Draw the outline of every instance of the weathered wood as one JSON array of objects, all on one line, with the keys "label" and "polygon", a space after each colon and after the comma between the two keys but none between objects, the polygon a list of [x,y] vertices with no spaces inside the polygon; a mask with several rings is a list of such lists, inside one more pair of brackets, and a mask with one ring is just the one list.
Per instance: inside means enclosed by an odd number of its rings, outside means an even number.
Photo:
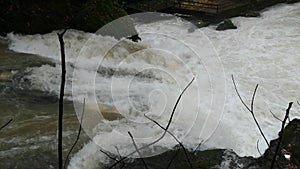
[{"label": "weathered wood", "polygon": [[174,8],[184,10],[188,10],[202,12],[216,14],[228,11],[229,10],[248,5],[250,4],[250,0],[146,0],[142,1],[137,1],[127,5],[129,6],[127,7],[142,11],[161,11],[170,8]]}]

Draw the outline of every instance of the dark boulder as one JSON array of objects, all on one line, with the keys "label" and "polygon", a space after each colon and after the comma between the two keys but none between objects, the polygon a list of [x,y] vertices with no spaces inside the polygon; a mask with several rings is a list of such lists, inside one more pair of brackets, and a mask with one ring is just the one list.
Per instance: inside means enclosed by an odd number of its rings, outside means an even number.
[{"label": "dark boulder", "polygon": [[143,40],[138,36],[140,35],[136,34],[134,35],[133,35],[129,37],[126,37],[129,39],[133,41],[133,42],[137,42]]},{"label": "dark boulder", "polygon": [[210,22],[206,21],[203,21],[199,22],[196,26],[199,28],[206,27],[210,25]]},{"label": "dark boulder", "polygon": [[217,26],[216,30],[221,31],[222,30],[233,29],[237,29],[237,28],[232,22],[230,19],[225,19],[222,23]]}]

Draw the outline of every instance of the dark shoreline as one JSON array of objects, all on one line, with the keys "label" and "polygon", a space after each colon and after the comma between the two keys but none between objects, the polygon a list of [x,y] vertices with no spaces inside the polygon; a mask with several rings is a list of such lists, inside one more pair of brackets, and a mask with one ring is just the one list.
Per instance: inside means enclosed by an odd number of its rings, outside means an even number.
[{"label": "dark shoreline", "polygon": [[[12,32],[24,34],[43,34],[51,32],[54,30],[69,29],[75,29],[87,32],[91,32],[93,33],[106,24],[122,16],[139,12],[131,9],[124,8],[114,0],[55,0],[52,3],[36,0],[11,1],[5,0],[0,3],[0,36],[6,36],[6,34]],[[260,11],[268,7],[270,7],[280,3],[295,3],[300,1],[300,0],[252,0],[252,2],[248,5],[229,10],[218,14],[208,14],[203,12],[199,12],[175,9],[169,9],[157,12],[173,14],[179,13],[189,15],[189,17],[181,16],[185,19],[190,21],[199,27],[206,26],[210,24],[215,24],[219,23],[225,19],[238,16],[243,16],[254,17]],[[202,21],[202,25],[198,23]]]}]

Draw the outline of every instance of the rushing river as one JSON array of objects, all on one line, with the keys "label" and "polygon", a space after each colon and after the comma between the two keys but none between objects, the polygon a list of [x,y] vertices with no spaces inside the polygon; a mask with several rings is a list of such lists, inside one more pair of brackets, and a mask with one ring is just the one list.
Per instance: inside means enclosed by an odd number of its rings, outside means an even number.
[{"label": "rushing river", "polygon": [[[76,137],[79,124],[72,104],[76,102],[75,111],[80,114],[84,98],[87,117],[83,124],[86,133],[82,138],[70,161],[69,168],[96,168],[107,161],[107,157],[99,151],[99,147],[116,154],[116,146],[123,156],[135,150],[127,133],[130,130],[140,146],[150,143],[162,133],[161,129],[145,118],[145,113],[163,125],[167,124],[174,105],[182,89],[195,77],[194,81],[184,94],[181,100],[169,129],[173,133],[191,150],[203,141],[200,149],[219,148],[232,149],[242,156],[258,156],[256,144],[259,139],[259,149],[263,152],[267,147],[250,114],[240,101],[234,89],[231,77],[233,75],[240,93],[247,104],[251,102],[251,97],[256,84],[259,84],[254,105],[254,112],[268,140],[276,138],[281,124],[273,115],[282,118],[289,102],[300,102],[300,3],[278,5],[261,12],[261,17],[255,18],[236,17],[231,19],[238,28],[237,30],[216,31],[214,25],[205,28],[197,29],[187,22],[177,18],[148,23],[138,23],[136,28],[143,40],[137,44],[124,39],[120,42],[112,37],[96,35],[75,30],[68,30],[64,37],[67,59],[67,73],[64,144],[64,153],[66,153]],[[0,89],[1,125],[13,118],[12,123],[0,131],[0,168],[42,168],[55,168],[56,160],[56,139],[57,97],[59,93],[60,77],[60,52],[56,32],[43,35],[20,35],[12,33],[0,39]],[[159,150],[171,149],[177,143],[167,134],[162,140],[143,152],[149,155]],[[291,118],[300,118],[300,105],[295,103],[292,109]],[[97,112],[99,107],[105,119],[88,115]],[[88,136],[93,140],[89,141]]]}]

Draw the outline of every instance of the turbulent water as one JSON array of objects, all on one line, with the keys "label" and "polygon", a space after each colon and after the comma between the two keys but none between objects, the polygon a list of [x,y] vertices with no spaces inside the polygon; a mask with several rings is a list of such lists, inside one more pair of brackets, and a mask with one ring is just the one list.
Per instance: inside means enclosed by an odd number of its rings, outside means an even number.
[{"label": "turbulent water", "polygon": [[[225,148],[232,149],[240,155],[258,156],[256,144],[259,139],[259,148],[262,152],[267,146],[256,127],[251,115],[239,100],[230,75],[235,77],[237,88],[247,104],[251,104],[251,97],[256,84],[259,84],[254,105],[254,112],[268,140],[275,139],[280,128],[280,121],[273,117],[272,113],[279,118],[283,118],[288,103],[300,100],[300,46],[300,3],[287,5],[278,5],[262,12],[260,18],[250,18],[238,17],[232,19],[233,23],[238,26],[237,30],[216,31],[214,25],[204,28],[196,29],[190,24],[178,18],[173,18],[150,23],[139,23],[136,27],[142,39],[138,44],[124,39],[120,41],[110,37],[86,33],[69,29],[64,38],[67,58],[67,76],[66,99],[76,103],[77,114],[81,112],[83,99],[86,99],[86,118],[83,122],[86,131],[93,141],[87,144],[72,157],[69,168],[96,168],[107,161],[105,155],[100,152],[97,144],[102,148],[113,153],[117,153],[115,146],[123,156],[135,150],[127,133],[131,132],[140,146],[150,143],[161,135],[163,131],[143,116],[146,114],[163,125],[167,124],[174,105],[180,93],[194,76],[195,80],[185,93],[180,101],[169,129],[173,133],[190,149],[196,148],[200,141],[204,141],[199,149],[218,148]],[[38,55],[47,59],[47,64],[42,62],[36,65],[26,65],[17,72],[3,71],[0,77],[8,79],[15,74],[21,76],[20,88],[24,88],[29,91],[37,91],[52,96],[58,95],[60,79],[60,54],[56,32],[43,35],[26,35],[8,34],[4,41],[8,42],[9,49],[18,52]],[[158,150],[170,149],[176,145],[175,140],[167,134],[162,140],[143,152],[147,156]],[[120,118],[112,120],[103,120],[98,112],[98,104],[102,111],[104,105],[109,106],[106,111],[121,113]],[[300,105],[294,104],[291,114],[291,118],[300,118]],[[52,118],[50,113],[45,115],[37,118]],[[1,151],[2,157],[11,150]],[[8,92],[2,92],[1,97],[6,97]],[[16,92],[15,97],[21,97],[20,93]],[[25,58],[33,55],[22,54]]]}]

